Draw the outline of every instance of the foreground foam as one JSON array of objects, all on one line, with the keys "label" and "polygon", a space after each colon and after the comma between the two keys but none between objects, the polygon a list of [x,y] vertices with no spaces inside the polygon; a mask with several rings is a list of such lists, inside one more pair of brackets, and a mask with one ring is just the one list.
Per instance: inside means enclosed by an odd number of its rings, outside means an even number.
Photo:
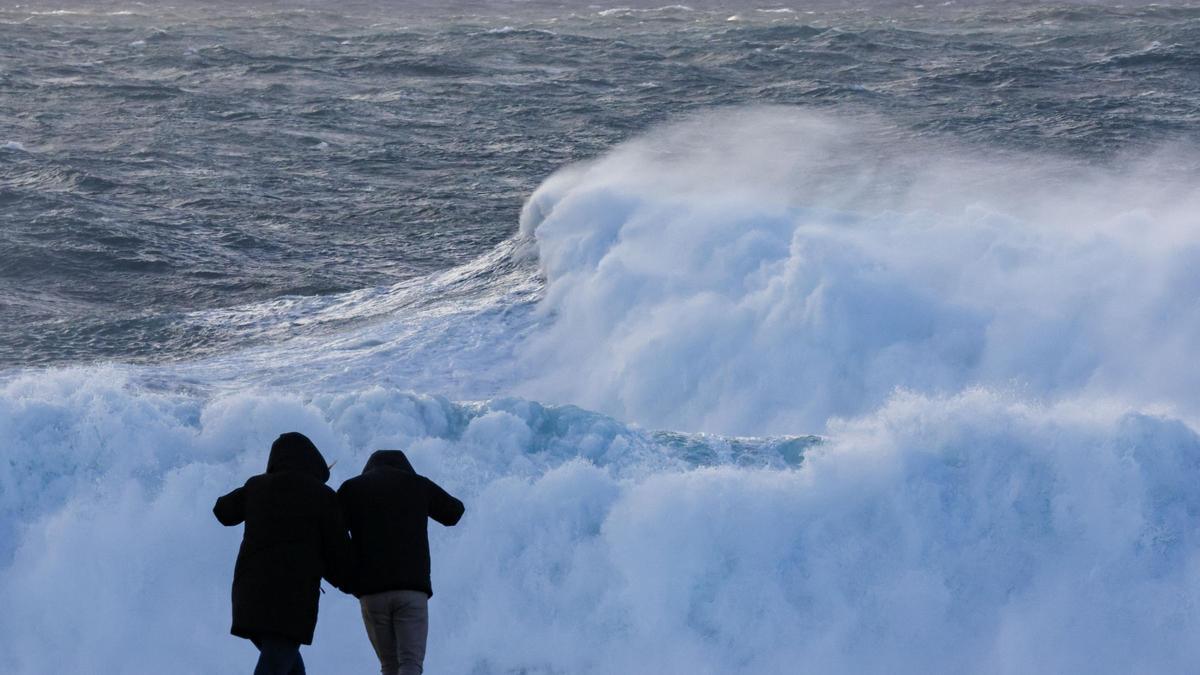
[{"label": "foreground foam", "polygon": [[517,390],[540,400],[568,401],[653,426],[751,434],[823,430],[829,417],[868,414],[900,387],[940,395],[975,386],[1025,386],[1030,397],[1121,396],[1136,406],[1169,405],[1192,417],[1200,410],[1200,373],[1189,353],[1200,340],[1198,314],[1184,309],[1200,291],[1200,234],[1195,215],[1200,208],[1193,163],[1153,157],[1101,170],[1050,157],[973,157],[979,151],[897,139],[894,127],[875,120],[834,120],[783,108],[709,114],[635,139],[594,162],[567,168],[545,182],[526,205],[521,228],[538,242],[541,264],[549,284],[541,310],[554,324],[533,338],[523,354],[534,375]]},{"label": "foreground foam", "polygon": [[[1200,555],[1196,370],[1187,354],[1200,328],[1187,308],[1196,291],[1195,188],[1146,170],[1095,172],[1052,159],[1023,180],[1006,161],[986,168],[947,149],[913,156],[879,129],[776,111],[741,111],[670,129],[551,178],[526,206],[523,237],[535,237],[543,280],[527,260],[528,242],[515,239],[471,265],[392,288],[197,314],[191,323],[236,324],[265,345],[188,364],[0,373],[0,434],[7,440],[0,481],[0,631],[7,672],[204,673],[249,670],[254,648],[227,635],[229,585],[239,537],[210,517],[213,499],[263,468],[269,443],[281,430],[301,430],[335,461],[333,484],[353,474],[376,447],[404,447],[418,467],[467,501],[468,515],[456,529],[432,528],[435,584],[429,670],[448,673],[791,672],[1185,672],[1198,658]],[[367,672],[375,667],[353,600],[332,591],[324,596],[315,645],[304,652],[314,672]]]},{"label": "foreground foam", "polygon": [[[0,391],[0,424],[15,441],[3,471],[4,521],[13,535],[0,580],[0,643],[14,672],[223,672],[248,668],[254,650],[226,635],[228,583],[239,537],[208,513],[214,498],[260,468],[275,429],[302,429],[336,460],[334,484],[353,473],[374,447],[407,447],[416,465],[465,499],[469,512],[459,528],[432,531],[436,567],[429,669],[441,672],[793,672],[798,664],[823,672],[1111,672],[1184,670],[1200,656],[1190,636],[1199,628],[1200,499],[1189,480],[1200,467],[1200,437],[1183,422],[1100,405],[1034,406],[1007,395],[975,389],[946,399],[899,393],[872,415],[835,424],[827,441],[806,447],[797,466],[764,442],[756,462],[714,450],[702,466],[658,438],[601,415],[512,399],[467,405],[379,388],[306,398],[252,392],[212,399],[148,392],[123,382],[121,372],[76,371],[16,380]],[[305,653],[312,669],[341,673],[374,667],[352,600],[334,592],[324,596],[316,644]]]}]

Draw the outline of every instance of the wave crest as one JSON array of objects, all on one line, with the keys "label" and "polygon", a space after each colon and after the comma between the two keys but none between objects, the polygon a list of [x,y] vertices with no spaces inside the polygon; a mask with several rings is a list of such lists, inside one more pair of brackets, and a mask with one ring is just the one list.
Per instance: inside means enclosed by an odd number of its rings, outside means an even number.
[{"label": "wave crest", "polygon": [[570,401],[644,424],[728,433],[822,431],[830,418],[874,411],[897,387],[948,395],[973,386],[1018,387],[1033,397],[1117,396],[1140,406],[1171,405],[1192,416],[1200,407],[1200,376],[1189,353],[1200,340],[1200,322],[1189,308],[1200,289],[1200,236],[1194,216],[1200,205],[1194,174],[1163,158],[1147,158],[1125,168],[1093,169],[1054,157],[973,157],[964,149],[898,140],[889,126],[875,120],[835,120],[783,108],[708,114],[628,143],[595,162],[569,168],[545,182],[525,207],[521,231],[536,237],[548,286],[542,308],[554,323],[532,339],[526,357],[542,370],[522,392],[539,399]]}]

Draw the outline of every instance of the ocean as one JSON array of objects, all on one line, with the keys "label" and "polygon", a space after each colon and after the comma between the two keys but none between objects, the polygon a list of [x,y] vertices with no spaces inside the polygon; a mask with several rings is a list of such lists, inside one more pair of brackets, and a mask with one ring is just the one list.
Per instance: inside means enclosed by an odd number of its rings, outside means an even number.
[{"label": "ocean", "polygon": [[[397,448],[468,505],[458,528],[431,528],[434,572],[429,673],[1188,673],[1200,657],[1200,366],[1200,6],[989,3],[641,4],[330,2],[36,2],[0,7],[0,579],[0,670],[15,673],[212,673],[252,669],[256,650],[228,634],[229,588],[239,537],[211,517],[212,501],[264,468],[271,439],[292,429],[309,435],[332,462],[335,487],[379,448]],[[307,661],[312,672],[368,672],[376,666],[353,600],[330,589]]]}]

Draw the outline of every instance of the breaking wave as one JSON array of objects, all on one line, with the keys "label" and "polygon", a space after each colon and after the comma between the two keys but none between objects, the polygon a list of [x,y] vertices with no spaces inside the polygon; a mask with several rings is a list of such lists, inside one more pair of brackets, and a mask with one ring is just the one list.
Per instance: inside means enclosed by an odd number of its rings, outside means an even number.
[{"label": "breaking wave", "polygon": [[877,120],[848,121],[767,108],[705,115],[622,146],[593,163],[568,168],[544,183],[525,207],[522,231],[536,237],[548,286],[542,309],[554,322],[531,340],[528,356],[540,366],[522,390],[541,399],[567,400],[645,424],[728,433],[822,431],[828,419],[870,413],[900,387],[931,394],[953,394],[969,387],[1017,388],[1032,398],[1115,397],[1136,406],[1168,406],[1190,416],[1200,410],[1200,373],[1189,356],[1200,340],[1200,235],[1195,164],[1185,151],[1137,159],[1117,168],[1094,168],[1059,158],[1005,155],[939,145],[935,140],[903,138],[895,127]]}]

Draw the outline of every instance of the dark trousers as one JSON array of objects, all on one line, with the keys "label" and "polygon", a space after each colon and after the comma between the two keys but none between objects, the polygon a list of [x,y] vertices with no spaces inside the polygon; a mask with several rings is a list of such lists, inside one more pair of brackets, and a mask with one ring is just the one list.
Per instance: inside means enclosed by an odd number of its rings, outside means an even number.
[{"label": "dark trousers", "polygon": [[299,643],[276,637],[261,637],[251,640],[259,650],[260,655],[253,675],[305,675],[306,671],[299,650]]}]

